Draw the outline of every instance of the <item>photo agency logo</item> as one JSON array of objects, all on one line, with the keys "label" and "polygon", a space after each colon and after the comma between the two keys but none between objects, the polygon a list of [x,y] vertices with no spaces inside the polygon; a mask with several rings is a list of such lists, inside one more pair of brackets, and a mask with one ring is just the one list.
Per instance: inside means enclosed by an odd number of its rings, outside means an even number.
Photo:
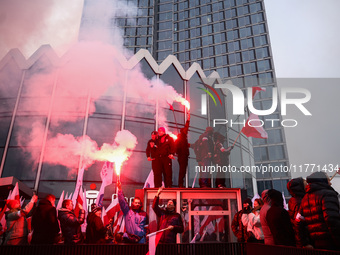
[{"label": "photo agency logo", "polygon": [[[218,99],[223,108],[222,100],[215,89],[222,89],[224,92],[229,91],[233,99],[232,110],[233,115],[238,116],[244,116],[246,111],[251,115],[257,118],[250,118],[247,120],[239,121],[223,119],[213,119],[213,128],[217,125],[224,125],[229,124],[231,128],[234,125],[241,125],[246,126],[246,124],[253,127],[262,127],[266,121],[273,127],[278,123],[285,127],[294,127],[298,125],[298,123],[296,119],[285,118],[281,120],[279,119],[267,118],[259,119],[258,116],[267,116],[272,114],[277,111],[278,103],[278,88],[272,88],[272,106],[268,109],[256,109],[254,106],[254,97],[258,91],[265,91],[265,88],[255,87],[250,87],[246,89],[247,93],[247,97],[245,98],[243,91],[238,87],[234,85],[226,83],[222,84],[217,84],[213,87],[202,83],[205,88],[198,87],[197,88],[207,93],[201,95],[201,114],[206,116],[208,111],[207,102],[207,94],[211,98],[216,106],[218,105],[216,98]],[[311,97],[310,91],[304,88],[287,87],[283,87],[279,89],[281,101],[280,102],[280,112],[282,117],[287,117],[287,105],[293,105],[299,109],[304,116],[313,116],[304,105],[305,104],[310,101]],[[288,96],[294,94],[295,99]],[[230,98],[228,94],[227,100]]]}]

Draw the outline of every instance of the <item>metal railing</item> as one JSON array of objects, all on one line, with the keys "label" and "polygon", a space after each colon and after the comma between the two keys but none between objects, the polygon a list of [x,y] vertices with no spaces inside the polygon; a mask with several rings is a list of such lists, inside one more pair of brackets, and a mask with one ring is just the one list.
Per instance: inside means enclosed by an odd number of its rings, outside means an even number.
[{"label": "metal railing", "polygon": [[[325,255],[340,254],[340,251],[331,251],[280,246],[274,246],[251,243],[230,243],[212,242],[214,243],[178,244],[159,244],[157,247],[156,255],[217,255],[221,254],[226,255],[273,255]],[[79,255],[100,255],[104,254],[135,255],[146,255],[148,251],[148,244],[102,244],[100,245],[75,245],[71,246],[61,245],[38,245],[16,246],[0,246],[0,254],[12,255]]]}]

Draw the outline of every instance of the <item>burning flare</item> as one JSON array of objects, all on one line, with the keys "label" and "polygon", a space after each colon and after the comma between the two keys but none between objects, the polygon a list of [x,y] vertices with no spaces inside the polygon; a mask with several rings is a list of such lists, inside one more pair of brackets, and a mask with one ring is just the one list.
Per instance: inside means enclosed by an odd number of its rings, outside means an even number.
[{"label": "burning flare", "polygon": [[121,168],[124,162],[129,159],[131,155],[133,150],[137,144],[137,138],[131,133],[127,130],[123,130],[116,133],[115,141],[113,145],[107,144],[103,144],[100,150],[96,152],[95,158],[100,161],[109,161],[115,163],[115,170],[118,177],[120,174]]}]

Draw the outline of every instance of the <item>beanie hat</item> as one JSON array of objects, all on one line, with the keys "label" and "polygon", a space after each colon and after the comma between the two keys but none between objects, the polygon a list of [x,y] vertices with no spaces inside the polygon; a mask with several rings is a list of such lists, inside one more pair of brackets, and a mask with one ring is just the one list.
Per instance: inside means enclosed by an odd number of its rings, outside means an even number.
[{"label": "beanie hat", "polygon": [[92,204],[91,207],[91,212],[95,213],[100,210],[101,210],[101,207],[97,206],[96,204]]},{"label": "beanie hat", "polygon": [[326,174],[327,173],[321,172],[314,172],[314,173],[307,177],[307,182],[310,183],[323,183],[328,184],[328,178]]},{"label": "beanie hat", "polygon": [[16,200],[7,200],[7,206],[9,209],[13,209],[16,205],[16,204],[20,202]]}]

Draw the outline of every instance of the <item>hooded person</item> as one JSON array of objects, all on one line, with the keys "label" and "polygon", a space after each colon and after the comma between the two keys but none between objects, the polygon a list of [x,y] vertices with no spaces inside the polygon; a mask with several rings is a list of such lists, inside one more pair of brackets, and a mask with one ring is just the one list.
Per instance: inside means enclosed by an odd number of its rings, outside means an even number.
[{"label": "hooded person", "polygon": [[176,201],[174,200],[168,200],[166,209],[162,209],[159,207],[159,203],[160,195],[162,191],[162,186],[158,191],[153,201],[153,203],[152,207],[155,213],[159,219],[158,223],[159,227],[159,231],[160,230],[167,228],[171,228],[168,230],[164,231],[161,237],[160,242],[161,243],[176,243],[176,237],[178,233],[183,233],[184,229],[182,218],[180,214],[176,212]]},{"label": "hooded person", "polygon": [[[175,149],[175,144],[173,138],[170,137],[166,132],[164,127],[160,127],[158,130],[158,138],[156,142],[157,147],[156,154],[157,159],[155,168],[156,170],[154,173],[160,176],[159,180],[161,181],[162,177],[163,174],[164,177],[164,181],[165,187],[170,188],[172,187],[172,159],[174,159]],[[157,185],[158,186],[159,185],[159,181],[158,180]]]},{"label": "hooded person", "polygon": [[264,203],[260,211],[260,220],[263,232],[264,238],[264,243],[268,245],[275,245],[274,240],[266,219],[267,213],[270,208],[270,199],[268,195],[268,190],[264,190],[261,195],[261,197]]},{"label": "hooded person", "polygon": [[304,242],[300,239],[298,233],[299,231],[303,231],[304,227],[302,221],[300,224],[299,222],[295,220],[299,212],[301,201],[305,194],[305,187],[307,183],[306,182],[302,177],[298,177],[300,178],[295,178],[291,180],[287,183],[287,189],[291,195],[292,196],[289,200],[288,205],[288,211],[295,235],[296,245],[298,247],[303,247],[305,242]]},{"label": "hooded person", "polygon": [[[331,186],[330,180],[327,174],[323,172],[316,172],[307,177],[306,195],[302,199],[300,207],[301,220],[303,220],[308,230],[311,241],[310,245],[317,249],[340,250],[340,222],[339,205],[338,194]],[[304,239],[304,232],[299,232],[300,238]]]},{"label": "hooded person", "polygon": [[93,244],[101,244],[106,242],[105,238],[107,230],[107,229],[103,224],[101,217],[102,209],[101,207],[96,206],[96,204],[92,204],[91,207],[91,211],[88,215],[87,217],[86,238],[86,243]]},{"label": "hooded person", "polygon": [[[213,136],[214,142],[214,152],[213,163],[222,168],[224,167],[228,167],[229,165],[229,158],[232,148],[233,150],[233,146],[226,148],[225,149],[223,144],[225,140],[224,136],[218,132],[214,132]],[[230,187],[230,173],[228,170],[227,173],[226,173],[222,171],[217,171],[216,177],[215,184],[216,187],[221,188]],[[226,179],[228,180],[227,185],[226,187]],[[218,167],[215,168],[218,169]]]},{"label": "hooded person", "polygon": [[157,156],[157,146],[158,132],[156,131],[152,131],[151,134],[151,139],[148,141],[146,150],[146,154],[148,161],[151,161],[152,170],[154,175],[154,184],[157,188],[161,186],[162,184],[162,173],[159,171],[160,169],[157,164],[158,157]]},{"label": "hooded person", "polygon": [[282,193],[274,189],[270,189],[268,192],[268,196],[271,201],[271,206],[268,211],[266,217],[267,223],[273,238],[275,246],[276,245],[295,246],[295,242],[294,231],[290,219],[288,212],[284,208]]},{"label": "hooded person", "polygon": [[146,213],[142,209],[142,203],[140,198],[135,197],[131,204],[131,208],[129,207],[127,202],[124,197],[121,187],[121,183],[118,181],[117,185],[118,187],[118,198],[121,209],[124,215],[126,232],[123,234],[123,238],[124,242],[133,243],[145,243],[146,239],[146,230],[145,228],[148,223],[148,217]]},{"label": "hooded person", "polygon": [[19,200],[7,200],[7,206],[9,209],[9,211],[5,212],[5,216],[7,227],[3,244],[8,245],[28,245],[28,226],[26,218],[29,217],[36,202],[38,198],[36,195],[33,195],[29,203],[22,210],[21,208]]},{"label": "hooded person", "polygon": [[49,194],[44,199],[40,200],[37,207],[34,212],[32,216],[32,224],[33,232],[31,244],[52,244],[58,242],[57,238],[60,231],[59,224],[57,217],[57,212],[55,206],[55,195]]},{"label": "hooded person", "polygon": [[207,169],[212,163],[214,152],[214,148],[213,135],[214,129],[211,127],[207,127],[205,132],[199,137],[199,144],[197,145],[199,153],[199,157],[197,154],[196,157],[199,165],[202,170],[200,171],[199,186],[202,188],[210,188],[211,186],[211,180],[209,171]]}]

